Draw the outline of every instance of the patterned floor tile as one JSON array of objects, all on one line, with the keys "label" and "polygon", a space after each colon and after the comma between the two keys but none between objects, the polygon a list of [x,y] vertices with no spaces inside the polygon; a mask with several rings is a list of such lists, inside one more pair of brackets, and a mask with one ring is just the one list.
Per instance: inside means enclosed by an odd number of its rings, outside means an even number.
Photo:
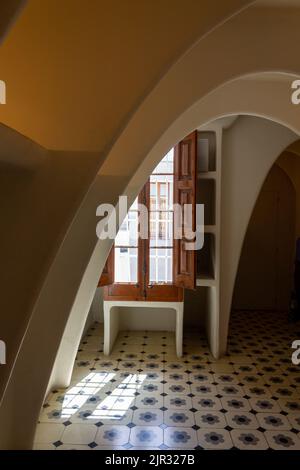
[{"label": "patterned floor tile", "polygon": [[164,373],[160,372],[162,371],[149,370],[143,369],[139,374],[142,380],[142,382],[150,381],[153,382],[162,382],[164,379]]},{"label": "patterned floor tile", "polygon": [[[79,445],[73,444],[75,445],[69,444],[62,444],[55,449],[61,451],[72,450],[89,451],[93,449],[88,445],[83,445],[77,444]],[[95,448],[95,449],[99,449],[97,445]]]},{"label": "patterned floor tile", "polygon": [[136,426],[131,429],[129,441],[131,445],[139,447],[141,446],[147,448],[157,447],[163,444],[163,431],[160,427],[156,426]]},{"label": "patterned floor tile", "polygon": [[[214,382],[218,383],[216,384],[233,385],[237,385],[240,381],[239,376],[234,374],[214,374],[213,376]],[[209,378],[209,381],[211,381],[211,378]]]},{"label": "patterned floor tile", "polygon": [[184,449],[194,449],[198,444],[197,434],[195,430],[190,428],[180,427],[167,427],[164,431],[164,443],[173,450],[173,448]]},{"label": "patterned floor tile", "polygon": [[47,443],[51,444],[54,442],[59,441],[66,427],[62,424],[50,423],[41,423],[37,425],[37,427],[35,437],[35,442],[39,444],[43,443],[41,444]]},{"label": "patterned floor tile", "polygon": [[300,412],[296,413],[291,414],[291,413],[287,415],[287,418],[292,427],[293,428],[299,431],[300,431]]},{"label": "patterned floor tile", "polygon": [[267,450],[269,446],[265,438],[263,433],[256,430],[239,430],[235,429],[230,432],[234,446],[242,450]]},{"label": "patterned floor tile", "polygon": [[66,427],[60,440],[65,444],[75,444],[86,445],[94,441],[98,429],[95,425],[91,424],[73,424]]},{"label": "patterned floor tile", "polygon": [[191,393],[191,390],[189,385],[183,383],[173,382],[169,382],[165,384],[164,385],[164,392],[168,394],[185,395],[187,395]]},{"label": "patterned floor tile", "polygon": [[233,411],[225,413],[225,415],[227,423],[231,428],[236,429],[241,429],[246,430],[257,429],[259,426],[259,424],[256,418],[257,417],[253,413],[242,411],[231,412]]},{"label": "patterned floor tile", "polygon": [[80,423],[84,422],[94,424],[102,423],[108,425],[126,425],[132,421],[133,411],[129,409],[130,410],[108,410],[98,409],[97,407],[91,411],[87,410],[79,410],[78,414],[71,417],[72,423]]},{"label": "patterned floor tile", "polygon": [[227,449],[231,449],[233,446],[232,440],[230,434],[227,430],[215,428],[216,429],[201,429],[197,431],[198,441],[200,446],[206,449],[217,449],[221,450]]},{"label": "patterned floor tile", "polygon": [[278,406],[278,402],[272,399],[261,397],[263,398],[250,398],[249,401],[250,404],[252,409],[258,412],[266,412],[277,413],[281,411],[281,409],[279,405]]},{"label": "patterned floor tile", "polygon": [[[162,380],[164,380],[167,382],[176,382],[185,383],[189,381],[190,379],[190,374],[184,372],[178,371],[174,371],[172,372],[166,372],[163,377]],[[191,380],[193,380],[192,377]]]},{"label": "patterned floor tile", "polygon": [[291,426],[287,418],[279,413],[278,414],[274,413],[257,413],[256,415],[256,419],[257,419],[261,427],[267,430],[289,430]]},{"label": "patterned floor tile", "polygon": [[245,394],[244,388],[240,386],[236,385],[225,385],[221,384],[223,385],[216,385],[217,393],[225,397],[230,396],[234,396],[243,397]]},{"label": "patterned floor tile", "polygon": [[164,397],[164,407],[169,408],[167,409],[182,410],[180,409],[187,410],[191,408],[192,408],[192,400],[190,397],[184,396],[179,394],[179,395],[174,394],[169,396]]},{"label": "patterned floor tile", "polygon": [[278,404],[282,411],[289,413],[294,412],[300,412],[300,401],[296,399],[292,398],[290,399],[280,399],[278,400]]},{"label": "patterned floor tile", "polygon": [[291,386],[271,386],[269,389],[273,397],[279,398],[283,398],[289,399],[294,398],[298,400],[296,401],[299,401],[300,395],[299,387],[296,388],[296,389]]},{"label": "patterned floor tile", "polygon": [[296,434],[288,431],[266,431],[265,436],[271,448],[277,450],[300,450],[300,440]]},{"label": "patterned floor tile", "polygon": [[240,373],[236,376],[236,380],[240,383],[245,386],[262,386],[264,385],[264,381],[262,377],[257,374],[250,374],[244,373]]},{"label": "patterned floor tile", "polygon": [[227,425],[225,418],[225,414],[221,412],[215,411],[198,411],[194,413],[196,425],[200,427],[201,428],[225,428]]},{"label": "patterned floor tile", "polygon": [[157,381],[155,382],[154,380],[153,382],[149,381],[145,381],[139,386],[138,391],[141,394],[159,394],[163,393],[164,389],[164,385],[161,383]]},{"label": "patterned floor tile", "polygon": [[130,428],[126,426],[121,425],[115,426],[117,425],[104,425],[100,426],[94,440],[99,446],[104,444],[109,445],[116,445],[118,446],[127,444],[129,440]]},{"label": "patterned floor tile", "polygon": [[215,396],[211,395],[213,396],[197,397],[193,397],[192,400],[193,407],[198,410],[207,411],[214,411],[221,410],[223,407],[221,402],[220,399]]},{"label": "patterned floor tile", "polygon": [[243,387],[244,391],[244,394],[251,397],[264,398],[271,398],[273,394],[272,395],[271,387],[267,387],[259,385],[253,385],[251,386],[245,386]]},{"label": "patterned floor tile", "polygon": [[195,422],[194,413],[188,410],[166,410],[168,411],[164,411],[164,416],[163,420],[165,425],[170,426],[178,426],[191,427],[195,425]]},{"label": "patterned floor tile", "polygon": [[230,411],[250,411],[251,407],[248,400],[244,398],[237,396],[229,396],[221,398],[222,408],[227,410]]},{"label": "patterned floor tile", "polygon": [[[152,353],[148,352],[141,355],[141,359],[142,359],[146,362],[159,362],[161,363],[164,359],[165,361],[165,355],[163,354]],[[174,357],[172,357],[171,362],[176,362],[177,358],[176,356]]]},{"label": "patterned floor tile", "polygon": [[143,393],[143,394],[137,397],[135,401],[134,405],[139,408],[143,408],[147,409],[158,408],[163,407],[164,403],[163,397],[159,394],[153,394]]},{"label": "patterned floor tile", "polygon": [[277,374],[264,374],[262,378],[261,376],[261,383],[271,386],[274,385],[278,385],[285,386],[290,385],[290,379],[283,375]]},{"label": "patterned floor tile", "polygon": [[191,393],[197,396],[204,396],[211,395],[215,395],[218,393],[217,388],[216,386],[208,383],[206,383],[200,384],[190,385]]},{"label": "patterned floor tile", "polygon": [[142,409],[142,408],[135,411],[134,410],[132,421],[135,425],[146,426],[144,425],[153,426],[159,426],[162,422],[163,424],[163,411],[159,409],[154,408],[148,409],[150,410]]},{"label": "patterned floor tile", "polygon": [[231,364],[221,363],[213,363],[215,364],[211,364],[208,369],[212,371],[217,374],[217,373],[224,374],[230,374],[234,372],[234,368]]},{"label": "patterned floor tile", "polygon": [[[165,369],[167,373],[172,373],[173,371],[177,372],[185,372],[186,369],[191,367],[188,365],[182,362],[169,362],[164,365],[164,369]],[[202,365],[198,365],[201,367],[202,367]]]},{"label": "patterned floor tile", "polygon": [[53,445],[54,444],[46,443],[35,443],[33,447],[33,450],[55,450],[58,448]]},{"label": "patterned floor tile", "polygon": [[249,364],[237,364],[233,366],[234,371],[240,373],[251,374],[255,374],[259,371],[257,369],[254,365],[247,363]]}]

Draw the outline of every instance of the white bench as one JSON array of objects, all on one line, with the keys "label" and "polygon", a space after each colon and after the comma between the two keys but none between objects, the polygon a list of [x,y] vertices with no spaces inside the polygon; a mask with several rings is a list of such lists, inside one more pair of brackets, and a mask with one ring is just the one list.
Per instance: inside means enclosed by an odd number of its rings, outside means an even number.
[{"label": "white bench", "polygon": [[103,305],[104,311],[104,354],[109,355],[110,354],[119,331],[119,325],[120,307],[132,307],[143,308],[147,307],[152,308],[163,308],[174,309],[176,313],[175,338],[176,344],[176,352],[178,357],[182,356],[183,326],[183,320],[184,302],[174,302],[128,301],[111,301],[105,300]]}]

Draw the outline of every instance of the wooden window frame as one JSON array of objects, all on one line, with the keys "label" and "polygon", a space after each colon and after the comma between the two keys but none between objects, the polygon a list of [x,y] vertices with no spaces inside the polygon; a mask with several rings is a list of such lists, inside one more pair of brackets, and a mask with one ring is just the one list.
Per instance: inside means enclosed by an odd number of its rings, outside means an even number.
[{"label": "wooden window frame", "polygon": [[[114,283],[114,256],[115,244],[112,248],[98,285],[104,287],[104,300],[169,301],[183,301],[183,288],[195,289],[196,283],[196,252],[192,250],[185,250],[185,244],[191,241],[186,239],[173,239],[173,278],[172,283],[166,283],[158,284],[149,282],[150,254],[150,176],[138,197],[138,203],[144,204],[148,210],[148,239],[138,238],[138,278],[137,283]],[[195,231],[196,225],[196,210],[197,152],[197,130],[189,135],[175,146],[174,151],[173,189],[174,195],[174,203],[182,205],[192,203],[193,211],[191,230]]]}]

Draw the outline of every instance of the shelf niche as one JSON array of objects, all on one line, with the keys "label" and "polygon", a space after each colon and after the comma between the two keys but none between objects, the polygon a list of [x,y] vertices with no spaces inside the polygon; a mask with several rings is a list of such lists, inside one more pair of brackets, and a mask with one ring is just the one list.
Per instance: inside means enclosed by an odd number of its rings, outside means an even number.
[{"label": "shelf niche", "polygon": [[204,233],[204,245],[202,249],[197,251],[197,261],[196,259],[197,267],[197,278],[201,280],[201,279],[208,280],[213,280],[215,276],[215,238],[213,234],[209,233]]},{"label": "shelf niche", "polygon": [[199,131],[197,139],[197,169],[198,173],[216,172],[216,136],[215,132],[211,131]]},{"label": "shelf niche", "polygon": [[215,225],[215,202],[216,184],[215,180],[211,179],[202,179],[198,181],[197,185],[196,202],[199,204],[204,204],[204,225]]}]

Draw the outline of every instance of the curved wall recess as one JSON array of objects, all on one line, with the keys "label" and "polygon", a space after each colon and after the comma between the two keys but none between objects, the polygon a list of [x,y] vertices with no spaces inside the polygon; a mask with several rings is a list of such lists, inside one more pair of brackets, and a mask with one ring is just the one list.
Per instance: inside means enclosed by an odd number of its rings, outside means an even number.
[{"label": "curved wall recess", "polygon": [[238,268],[233,295],[232,308],[236,310],[288,311],[292,286],[293,274],[295,242],[296,212],[296,193],[294,185],[285,171],[279,167],[277,160],[267,176],[255,205],[246,233]]},{"label": "curved wall recess", "polygon": [[[109,249],[109,243],[95,241],[95,208],[102,202],[117,202],[118,194],[127,194],[132,200],[157,162],[166,151],[193,129],[222,116],[244,114],[263,117],[270,120],[242,117],[224,133],[224,142],[222,186],[221,287],[222,309],[212,321],[213,332],[211,346],[214,355],[218,356],[226,350],[226,340],[233,285],[245,231],[256,200],[267,173],[279,154],[300,135],[299,110],[291,106],[289,98],[290,76],[275,73],[279,71],[288,71],[292,74],[300,74],[299,65],[289,45],[299,42],[299,10],[268,7],[268,2],[258,3],[259,8],[251,8],[225,23],[204,38],[190,50],[169,71],[143,102],[106,156],[105,161],[68,227],[60,246],[35,300],[30,319],[25,326],[22,341],[2,399],[0,411],[0,448],[31,448],[36,423],[51,371],[53,383],[67,383],[70,376],[71,366],[95,289]],[[236,77],[263,71],[274,71],[273,75],[263,80],[253,77],[231,80]],[[15,396],[24,396],[23,407],[15,414]],[[274,75],[284,78],[277,81]]]}]

